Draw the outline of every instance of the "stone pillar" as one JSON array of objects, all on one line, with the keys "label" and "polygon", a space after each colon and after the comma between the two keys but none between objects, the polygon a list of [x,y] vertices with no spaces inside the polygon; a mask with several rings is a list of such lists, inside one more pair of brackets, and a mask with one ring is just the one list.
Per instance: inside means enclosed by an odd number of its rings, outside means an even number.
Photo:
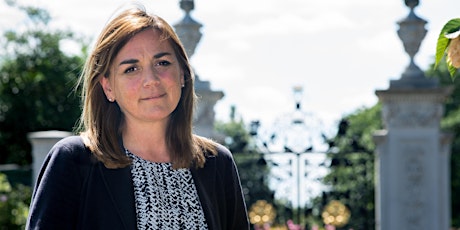
[{"label": "stone pillar", "polygon": [[[194,116],[194,133],[203,136],[211,138],[219,142],[223,142],[223,136],[215,132],[214,127],[215,117],[214,106],[224,95],[222,91],[213,91],[210,87],[210,81],[201,81],[197,74],[195,74],[195,89],[196,93],[199,98],[196,112]],[[183,11],[184,9],[185,14],[184,18],[178,23],[174,25],[177,34],[183,44],[189,58],[191,58],[195,52],[196,47],[200,40],[202,35],[200,29],[203,25],[191,18],[191,12],[194,8],[194,0],[180,0],[180,6]]]},{"label": "stone pillar", "polygon": [[195,113],[194,120],[194,132],[202,136],[209,137],[221,143],[224,141],[224,137],[216,132],[214,128],[215,117],[214,106],[224,95],[222,91],[215,91],[211,90],[209,81],[201,81],[196,75],[195,87],[196,93],[198,97],[198,105]]},{"label": "stone pillar", "polygon": [[32,186],[34,186],[38,176],[41,167],[46,156],[52,147],[60,140],[65,137],[72,135],[72,132],[56,131],[40,131],[38,132],[33,132],[28,134],[28,138],[32,145],[32,159],[33,163],[32,172]]},{"label": "stone pillar", "polygon": [[376,165],[376,230],[385,230],[402,229],[407,230],[448,230],[450,226],[450,152],[451,135],[444,133],[440,130],[440,121],[444,112],[444,101],[451,94],[452,88],[439,87],[437,79],[428,79],[414,62],[414,58],[426,33],[425,27],[426,21],[416,16],[414,10],[420,1],[414,0],[405,0],[406,5],[411,9],[409,15],[398,23],[400,27],[398,34],[403,42],[404,48],[410,58],[410,63],[399,80],[391,80],[389,90],[377,90],[376,94],[382,104],[382,116],[385,129],[378,132],[373,136],[377,146]]},{"label": "stone pillar", "polygon": [[450,148],[451,136],[440,131],[440,120],[443,114],[443,103],[450,90],[445,88],[419,89],[394,89],[390,89],[376,92],[382,104],[382,113],[385,129],[375,134],[375,139],[377,146],[376,169],[376,230],[402,229],[409,230],[428,230],[437,229],[448,230],[450,223]]}]

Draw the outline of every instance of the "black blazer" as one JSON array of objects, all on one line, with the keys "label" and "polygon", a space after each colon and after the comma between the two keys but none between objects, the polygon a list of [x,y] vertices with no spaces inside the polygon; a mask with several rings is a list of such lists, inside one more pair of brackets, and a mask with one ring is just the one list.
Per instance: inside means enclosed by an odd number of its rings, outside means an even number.
[{"label": "black blazer", "polygon": [[[84,146],[80,136],[72,136],[59,141],[50,151],[45,160],[35,186],[26,229],[106,229],[110,230],[121,229],[129,230],[136,229],[137,225],[134,196],[134,190],[131,175],[130,167],[118,169],[108,169],[100,162],[95,159],[89,149]],[[224,146],[218,146],[218,156],[207,156],[204,168],[196,169],[191,169],[192,174],[209,229],[224,230],[234,229],[238,230],[249,229],[247,214],[237,170],[230,152]]]}]

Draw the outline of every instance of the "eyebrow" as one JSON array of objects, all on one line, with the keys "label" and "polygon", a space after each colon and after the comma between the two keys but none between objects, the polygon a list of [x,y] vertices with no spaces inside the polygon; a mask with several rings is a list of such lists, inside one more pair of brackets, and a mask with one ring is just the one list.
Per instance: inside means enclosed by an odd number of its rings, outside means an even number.
[{"label": "eyebrow", "polygon": [[[119,63],[119,67],[121,65],[128,64],[132,64],[137,63],[140,61],[136,59],[127,59],[122,61]],[[153,56],[155,58],[160,58],[168,55],[172,55],[171,53],[167,52],[162,52],[160,53],[159,53]]]},{"label": "eyebrow", "polygon": [[162,52],[160,53],[159,53],[153,56],[155,58],[160,58],[164,56],[171,55],[171,53],[167,52]]},{"label": "eyebrow", "polygon": [[124,60],[119,63],[119,66],[126,64],[131,64],[139,62],[139,60],[135,59],[126,59],[128,60]]}]

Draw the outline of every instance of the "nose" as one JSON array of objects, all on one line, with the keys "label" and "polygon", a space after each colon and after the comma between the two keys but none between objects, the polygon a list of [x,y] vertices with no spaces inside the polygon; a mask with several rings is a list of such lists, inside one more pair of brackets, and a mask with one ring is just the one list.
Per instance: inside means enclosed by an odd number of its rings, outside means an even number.
[{"label": "nose", "polygon": [[154,68],[147,68],[147,69],[144,73],[144,87],[147,87],[155,85],[159,85],[160,81],[160,79]]}]

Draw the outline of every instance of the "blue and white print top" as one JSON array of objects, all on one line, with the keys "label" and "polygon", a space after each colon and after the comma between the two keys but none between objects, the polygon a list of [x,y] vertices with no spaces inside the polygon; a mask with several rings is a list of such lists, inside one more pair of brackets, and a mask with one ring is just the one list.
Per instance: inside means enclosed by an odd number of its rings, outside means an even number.
[{"label": "blue and white print top", "polygon": [[137,226],[139,230],[148,229],[171,229],[206,230],[207,226],[203,211],[191,173],[189,169],[173,169],[171,163],[157,163],[145,160],[137,156],[126,150],[126,153],[132,160],[131,172],[133,181],[137,216]]}]

